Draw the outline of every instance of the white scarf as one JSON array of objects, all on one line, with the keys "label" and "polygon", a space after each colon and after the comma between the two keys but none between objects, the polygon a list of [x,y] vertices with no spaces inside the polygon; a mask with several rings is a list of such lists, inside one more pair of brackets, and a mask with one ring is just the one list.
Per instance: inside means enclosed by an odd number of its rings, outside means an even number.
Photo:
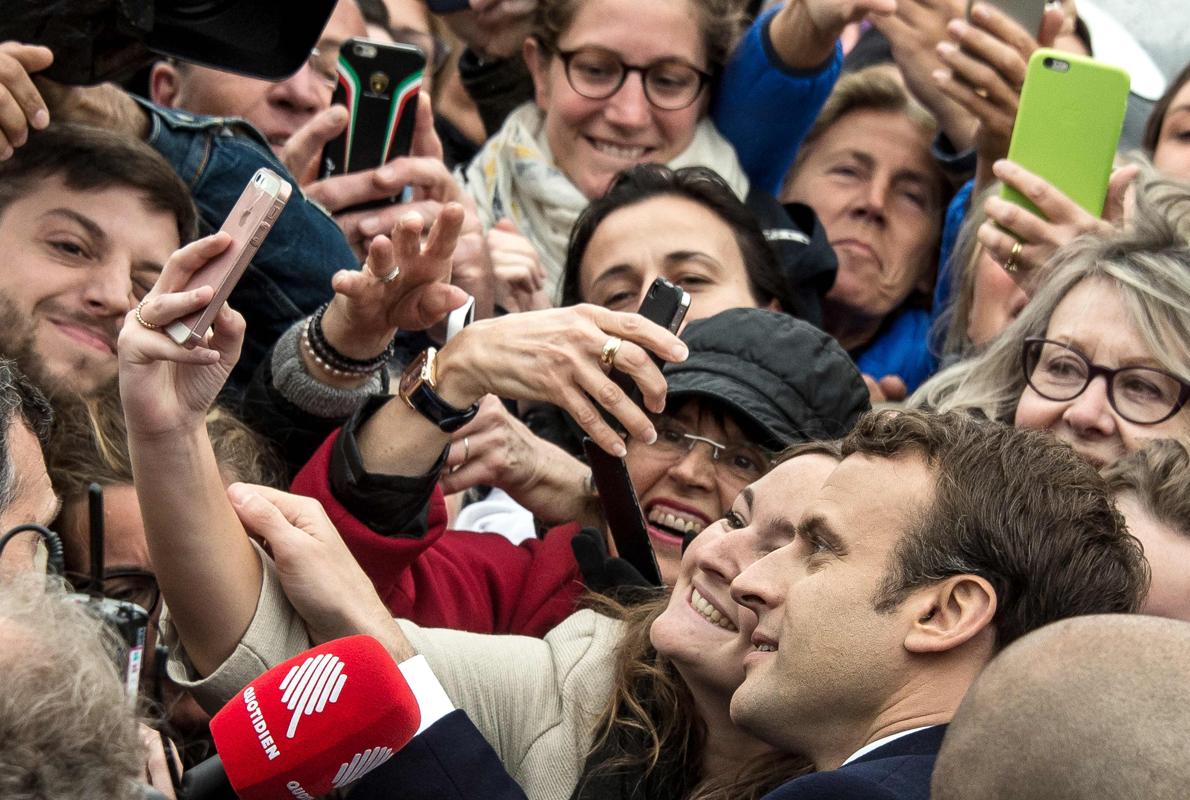
[{"label": "white scarf", "polygon": [[[530,101],[516,109],[461,174],[468,193],[474,198],[485,229],[490,228],[503,217],[509,217],[537,249],[547,273],[545,289],[556,305],[560,302],[562,274],[570,231],[589,201],[556,166],[546,139],[543,112]],[[705,118],[697,124],[694,137],[688,147],[667,165],[672,168],[703,166],[712,169],[724,178],[741,200],[747,195],[749,184],[732,146],[718,132],[710,120]]]}]

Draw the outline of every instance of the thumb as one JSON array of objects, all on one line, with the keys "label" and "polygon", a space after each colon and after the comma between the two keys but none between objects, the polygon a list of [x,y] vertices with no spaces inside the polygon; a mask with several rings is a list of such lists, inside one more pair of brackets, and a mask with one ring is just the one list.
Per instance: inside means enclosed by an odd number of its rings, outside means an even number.
[{"label": "thumb", "polygon": [[305,176],[313,161],[318,158],[327,143],[343,132],[348,121],[348,111],[342,106],[336,105],[324,110],[309,120],[291,136],[284,146],[279,158],[292,175],[301,181]]},{"label": "thumb", "polygon": [[1127,193],[1132,183],[1140,172],[1140,167],[1136,165],[1128,165],[1114,171],[1111,176],[1106,200],[1102,217],[1106,222],[1118,223],[1124,219]]},{"label": "thumb", "polygon": [[427,91],[418,91],[414,131],[411,143],[410,155],[429,157],[441,161],[444,157],[443,145],[434,128],[433,112],[430,97]]},{"label": "thumb", "polygon": [[503,217],[492,227],[506,232],[519,234],[519,231],[515,222],[511,218]]},{"label": "thumb", "polygon": [[899,401],[904,400],[907,395],[907,387],[905,383],[899,376],[893,375],[889,375],[881,378],[878,383],[886,401]]},{"label": "thumb", "polygon": [[276,506],[247,484],[235,483],[228,487],[227,494],[236,514],[249,533],[257,536],[267,542],[275,554],[278,546],[282,545],[293,536],[306,536],[306,534],[295,527]]},{"label": "thumb", "polygon": [[1065,21],[1065,13],[1061,7],[1052,7],[1045,10],[1037,37],[1038,44],[1042,47],[1051,47],[1061,31]]}]

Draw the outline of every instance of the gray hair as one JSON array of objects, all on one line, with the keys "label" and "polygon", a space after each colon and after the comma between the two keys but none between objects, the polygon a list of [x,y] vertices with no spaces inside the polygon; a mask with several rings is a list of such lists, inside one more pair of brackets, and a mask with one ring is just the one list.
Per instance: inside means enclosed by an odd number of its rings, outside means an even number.
[{"label": "gray hair", "polygon": [[144,796],[136,781],[144,767],[143,748],[134,712],[129,703],[114,661],[121,648],[116,636],[81,606],[67,599],[62,583],[48,583],[43,576],[27,574],[0,587],[0,794],[6,800],[127,800]]},{"label": "gray hair", "polygon": [[11,456],[9,440],[9,434],[14,418],[14,413],[19,411],[20,417],[43,445],[47,443],[52,415],[51,408],[47,399],[24,375],[12,360],[0,358],[0,515],[4,512],[15,499],[19,482]]},{"label": "gray hair", "polygon": [[1058,251],[1047,267],[1051,274],[1016,320],[981,353],[940,372],[909,397],[908,406],[945,410],[977,410],[992,419],[1010,423],[1026,384],[1020,361],[1024,339],[1045,334],[1056,307],[1072,289],[1087,279],[1106,280],[1123,294],[1123,305],[1148,349],[1164,368],[1180,376],[1190,376],[1190,186],[1170,180],[1147,175],[1137,187],[1135,211],[1126,230],[1109,238],[1082,236]]}]

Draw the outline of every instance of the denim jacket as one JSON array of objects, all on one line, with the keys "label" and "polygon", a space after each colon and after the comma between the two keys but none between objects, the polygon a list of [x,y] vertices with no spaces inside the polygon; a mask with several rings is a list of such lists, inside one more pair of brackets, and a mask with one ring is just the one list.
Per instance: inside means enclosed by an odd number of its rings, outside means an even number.
[{"label": "denim jacket", "polygon": [[290,200],[230,297],[230,305],[246,317],[247,331],[241,357],[229,380],[229,389],[238,396],[276,340],[299,319],[308,316],[332,296],[330,277],[340,269],[358,268],[358,262],[337,224],[320,206],[308,200],[256,130],[245,120],[203,116],[160,107],[136,98],[151,119],[148,143],[165,157],[190,190],[199,213],[201,235],[217,231],[257,168],[270,167],[295,185]]}]

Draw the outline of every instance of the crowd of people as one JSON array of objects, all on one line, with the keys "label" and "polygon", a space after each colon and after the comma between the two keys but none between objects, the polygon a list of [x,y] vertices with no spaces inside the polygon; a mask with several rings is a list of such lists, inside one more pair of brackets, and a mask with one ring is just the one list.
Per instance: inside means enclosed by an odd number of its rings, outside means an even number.
[{"label": "crowd of people", "polygon": [[[1184,797],[1190,778],[1183,752],[1190,711],[1190,65],[1170,81],[1141,142],[1121,144],[1100,214],[1007,157],[1028,61],[1039,47],[1096,57],[1076,0],[1050,3],[1033,31],[990,2],[946,0],[482,0],[445,13],[423,0],[338,0],[308,61],[275,83],[167,58],[125,83],[67,87],[44,74],[62,54],[29,42],[0,42],[0,679],[0,796],[17,799],[184,797],[185,774],[216,754],[208,722],[260,675],[317,645],[366,634],[447,702],[424,706],[418,736],[334,796],[562,800],[874,799]],[[333,101],[336,54],[354,37],[416,46],[427,59],[409,153],[372,169],[320,178],[323,148],[345,130],[349,114]],[[260,167],[291,181],[294,192],[200,344],[184,348],[166,330],[211,303],[214,290],[191,279],[236,243],[219,227]],[[628,510],[600,493],[583,445],[622,458],[662,580],[659,587],[619,552],[609,527]],[[689,296],[684,325],[671,331],[635,312],[660,278]],[[141,640],[94,616],[103,601],[144,622]],[[460,328],[451,313],[471,303],[475,320]]]}]

